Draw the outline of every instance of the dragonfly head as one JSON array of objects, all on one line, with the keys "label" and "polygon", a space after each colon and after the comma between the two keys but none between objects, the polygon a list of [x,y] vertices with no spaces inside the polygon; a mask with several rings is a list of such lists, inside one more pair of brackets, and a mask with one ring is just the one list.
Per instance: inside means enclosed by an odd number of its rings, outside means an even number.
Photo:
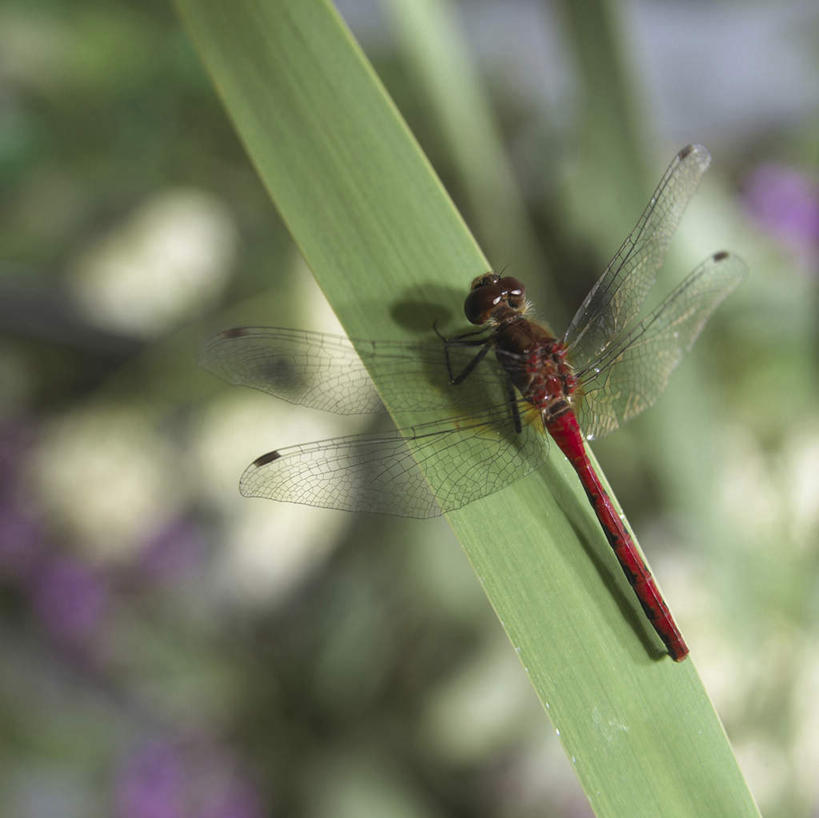
[{"label": "dragonfly head", "polygon": [[471,290],[464,303],[465,315],[472,324],[483,325],[493,318],[497,320],[513,313],[521,313],[526,309],[525,287],[519,280],[513,277],[502,277],[497,274],[489,272],[474,279],[471,285]]}]

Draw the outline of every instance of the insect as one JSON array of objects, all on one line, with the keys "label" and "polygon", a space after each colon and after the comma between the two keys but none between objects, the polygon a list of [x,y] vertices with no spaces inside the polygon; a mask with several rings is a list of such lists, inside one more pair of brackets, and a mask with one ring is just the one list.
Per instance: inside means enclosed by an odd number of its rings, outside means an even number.
[{"label": "insect", "polygon": [[574,467],[608,541],[651,624],[676,662],[684,659],[689,650],[651,574],[589,460],[584,442],[607,434],[651,405],[665,388],[670,375],[718,305],[738,284],[747,271],[739,257],[724,251],[713,254],[690,273],[658,306],[641,317],[641,309],[683,212],[711,158],[705,147],[690,144],[675,156],[635,226],[579,308],[565,333],[558,338],[547,326],[531,319],[524,285],[514,277],[488,273],[474,280],[463,307],[468,321],[481,328],[450,338],[418,342],[356,340],[303,330],[276,328],[236,328],[219,333],[203,349],[202,364],[228,381],[264,390],[292,403],[344,414],[376,412],[383,407],[367,370],[372,371],[402,411],[445,413],[449,416],[379,434],[347,436],[277,449],[257,458],[243,473],[239,488],[244,495],[339,509],[427,517],[456,509],[507,486],[542,464],[550,437]]}]

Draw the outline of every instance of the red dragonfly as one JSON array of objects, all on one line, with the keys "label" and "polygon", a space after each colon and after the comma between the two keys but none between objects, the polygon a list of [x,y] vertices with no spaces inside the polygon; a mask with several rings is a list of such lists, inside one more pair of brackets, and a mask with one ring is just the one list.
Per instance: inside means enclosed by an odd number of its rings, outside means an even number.
[{"label": "red dragonfly", "polygon": [[263,390],[289,402],[343,414],[370,413],[383,408],[368,371],[372,371],[403,412],[450,412],[446,419],[402,427],[380,434],[346,436],[274,450],[256,459],[240,477],[241,494],[335,509],[428,517],[451,511],[503,488],[542,465],[550,436],[575,469],[609,543],[646,614],[674,661],[683,660],[689,650],[650,572],[588,459],[584,442],[607,434],[652,404],[665,387],[670,374],[698,336],[711,313],[737,285],[747,270],[740,258],[723,251],[710,256],[655,308],[640,318],[641,309],[680,218],[711,158],[705,147],[690,144],[675,156],[634,228],[585,299],[562,338],[531,318],[523,284],[515,278],[488,273],[475,279],[464,304],[467,319],[483,328],[448,338],[413,343],[353,339],[300,330],[276,328],[237,328],[221,332],[204,347],[202,365],[230,382]]}]

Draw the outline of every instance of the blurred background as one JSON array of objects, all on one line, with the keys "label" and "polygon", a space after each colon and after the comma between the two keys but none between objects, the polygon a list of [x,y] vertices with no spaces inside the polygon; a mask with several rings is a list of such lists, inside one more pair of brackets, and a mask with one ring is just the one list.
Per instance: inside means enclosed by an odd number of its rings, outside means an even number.
[{"label": "blurred background", "polygon": [[[221,384],[196,367],[198,347],[211,332],[240,323],[335,329],[334,320],[255,175],[173,10],[163,2],[8,0],[0,10],[0,524],[0,803],[12,818],[118,816],[122,818],[302,816],[313,818],[465,816],[578,818],[592,813],[517,661],[446,523],[379,519],[240,498],[237,477],[251,459],[273,447],[364,428]],[[720,309],[654,409],[594,448],[659,578],[765,815],[819,817],[819,399],[817,395],[817,276],[819,265],[819,9],[814,3],[542,2],[531,0],[343,0],[338,5],[489,257],[530,284],[540,315],[561,330],[632,225],[673,153],[690,141],[707,145],[714,162],[677,235],[658,290],[666,290],[700,259],[723,247],[744,256],[751,275]]]}]

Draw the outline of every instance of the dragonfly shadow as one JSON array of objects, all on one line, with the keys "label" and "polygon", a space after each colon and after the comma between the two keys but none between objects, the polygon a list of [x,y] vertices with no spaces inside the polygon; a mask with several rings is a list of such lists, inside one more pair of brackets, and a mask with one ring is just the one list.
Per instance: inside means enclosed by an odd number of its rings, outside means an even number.
[{"label": "dragonfly shadow", "polygon": [[396,324],[413,333],[428,333],[436,326],[450,326],[453,322],[461,319],[462,313],[445,305],[457,302],[458,297],[463,295],[454,288],[447,288],[435,285],[427,293],[427,297],[423,299],[410,296],[394,303],[390,310],[390,314]]},{"label": "dragonfly shadow", "polygon": [[658,645],[654,631],[640,608],[634,605],[635,598],[610,548],[602,544],[600,524],[588,516],[588,502],[577,497],[551,462],[547,461],[540,472],[541,477],[556,500],[582,545],[584,550],[618,607],[622,616],[628,623],[641,642],[650,660],[659,661],[667,656],[665,649]]},{"label": "dragonfly shadow", "polygon": [[[421,287],[407,287],[404,292],[389,304],[388,311],[393,322],[404,330],[411,336],[425,338],[434,333],[434,327],[445,328],[454,335],[469,328],[464,315],[462,307],[467,290],[466,281],[463,287],[452,286],[431,282]],[[374,314],[384,313],[384,301],[363,298],[357,293],[356,304],[366,312]]]},{"label": "dragonfly shadow", "polygon": [[[454,417],[472,416],[494,408],[494,416],[503,416],[498,426],[508,426],[514,432],[507,376],[493,355],[487,355],[468,377],[454,386],[450,379],[468,368],[481,350],[482,342],[475,339],[474,327],[468,323],[462,309],[464,290],[457,287],[431,283],[421,289],[407,288],[390,304],[389,311],[393,322],[405,330],[408,340],[388,340],[351,339],[357,353],[387,399],[399,426]],[[358,303],[366,311],[383,310],[383,305],[359,298]],[[456,339],[466,332],[473,336],[463,342],[446,345],[440,335]],[[341,367],[349,371],[350,363],[346,361]]]}]

